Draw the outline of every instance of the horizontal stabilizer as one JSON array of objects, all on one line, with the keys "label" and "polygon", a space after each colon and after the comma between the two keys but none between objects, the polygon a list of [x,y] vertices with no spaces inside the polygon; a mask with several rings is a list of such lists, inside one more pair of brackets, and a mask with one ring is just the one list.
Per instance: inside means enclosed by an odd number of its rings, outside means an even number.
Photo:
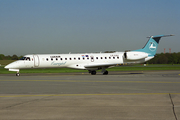
[{"label": "horizontal stabilizer", "polygon": [[155,38],[160,37],[164,37],[175,36],[172,34],[170,35],[162,35],[152,36],[146,37],[149,38]]}]

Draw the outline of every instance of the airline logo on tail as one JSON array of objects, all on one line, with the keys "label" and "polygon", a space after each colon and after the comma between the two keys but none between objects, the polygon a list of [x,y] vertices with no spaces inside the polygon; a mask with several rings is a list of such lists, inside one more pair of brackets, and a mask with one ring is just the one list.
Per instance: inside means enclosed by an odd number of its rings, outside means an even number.
[{"label": "airline logo on tail", "polygon": [[153,42],[152,41],[149,45],[149,49],[152,51],[155,51],[157,47],[155,43]]}]

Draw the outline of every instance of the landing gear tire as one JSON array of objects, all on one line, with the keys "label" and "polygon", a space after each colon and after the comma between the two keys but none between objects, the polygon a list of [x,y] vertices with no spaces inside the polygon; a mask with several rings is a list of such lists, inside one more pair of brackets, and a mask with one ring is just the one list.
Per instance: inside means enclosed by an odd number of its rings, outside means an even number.
[{"label": "landing gear tire", "polygon": [[105,75],[109,74],[108,73],[108,71],[106,71],[102,74]]},{"label": "landing gear tire", "polygon": [[91,71],[91,75],[96,75],[96,71]]},{"label": "landing gear tire", "polygon": [[18,73],[16,73],[16,76],[20,76],[20,74]]}]

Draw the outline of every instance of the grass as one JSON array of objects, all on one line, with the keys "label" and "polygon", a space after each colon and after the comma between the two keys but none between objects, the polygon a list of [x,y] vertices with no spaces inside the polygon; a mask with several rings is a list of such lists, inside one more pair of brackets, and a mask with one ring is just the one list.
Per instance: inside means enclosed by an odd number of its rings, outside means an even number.
[{"label": "grass", "polygon": [[[136,64],[138,65],[127,66],[123,66],[115,67],[107,69],[109,71],[146,71],[150,70],[148,71],[155,70],[180,70],[180,64],[170,65],[172,64],[153,64],[145,66],[144,66],[140,64]],[[20,73],[63,73],[80,72],[89,72],[86,70],[78,70],[66,68],[49,68],[45,69],[24,69],[20,70]],[[5,68],[3,67],[11,62],[13,61],[9,60],[7,61],[1,60],[0,60],[0,65],[1,63],[0,70],[0,74],[5,74],[16,73],[14,72],[8,71],[7,69],[3,69]]]},{"label": "grass", "polygon": [[10,63],[16,61],[14,60],[0,60],[0,65],[4,66]]}]

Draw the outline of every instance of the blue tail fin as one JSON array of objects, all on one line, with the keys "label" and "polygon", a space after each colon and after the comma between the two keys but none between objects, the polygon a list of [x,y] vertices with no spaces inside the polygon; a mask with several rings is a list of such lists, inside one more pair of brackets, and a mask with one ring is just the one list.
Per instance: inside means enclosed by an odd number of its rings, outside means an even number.
[{"label": "blue tail fin", "polygon": [[174,36],[172,35],[158,35],[156,36],[152,36],[148,37],[149,39],[146,44],[142,49],[135,50],[133,51],[138,51],[148,53],[148,56],[154,56],[156,53],[159,43],[159,42],[162,36],[163,37]]}]

